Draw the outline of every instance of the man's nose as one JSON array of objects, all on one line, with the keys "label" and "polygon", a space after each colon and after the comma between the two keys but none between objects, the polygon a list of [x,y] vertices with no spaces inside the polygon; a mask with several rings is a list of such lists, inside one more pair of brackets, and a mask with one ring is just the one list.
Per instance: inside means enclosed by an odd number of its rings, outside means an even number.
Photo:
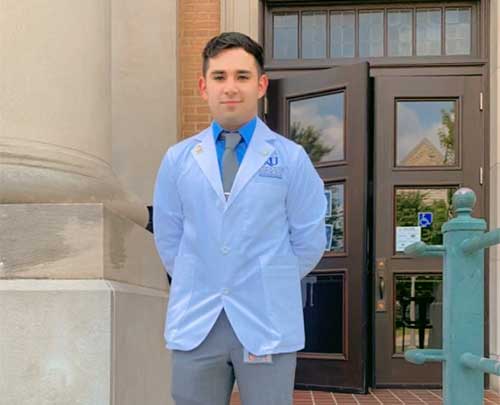
[{"label": "man's nose", "polygon": [[228,79],[225,84],[224,91],[227,94],[233,94],[237,93],[238,89],[237,86],[236,81],[232,79]]}]

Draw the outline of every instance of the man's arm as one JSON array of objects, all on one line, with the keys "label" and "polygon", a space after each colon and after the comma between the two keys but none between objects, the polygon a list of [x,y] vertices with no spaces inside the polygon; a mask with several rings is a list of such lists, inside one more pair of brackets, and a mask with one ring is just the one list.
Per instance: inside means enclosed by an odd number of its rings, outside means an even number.
[{"label": "man's arm", "polygon": [[293,251],[298,258],[301,278],[305,277],[317,264],[324,253],[326,241],[325,228],[326,199],[324,192],[324,184],[302,146],[295,166],[291,170],[291,176],[287,201],[287,209],[290,237]]},{"label": "man's arm", "polygon": [[153,214],[154,236],[157,249],[165,268],[170,275],[172,275],[174,260],[178,253],[179,246],[183,231],[182,208],[174,174],[174,165],[172,161],[171,153],[167,153],[163,160],[158,173],[155,186],[153,202]]}]

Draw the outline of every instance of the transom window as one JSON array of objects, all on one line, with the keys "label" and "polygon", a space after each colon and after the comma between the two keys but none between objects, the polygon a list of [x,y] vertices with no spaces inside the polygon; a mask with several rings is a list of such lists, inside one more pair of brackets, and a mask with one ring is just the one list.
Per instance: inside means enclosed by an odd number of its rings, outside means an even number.
[{"label": "transom window", "polygon": [[334,7],[271,8],[268,20],[268,32],[272,37],[272,49],[267,50],[273,60],[299,60],[349,58],[357,57],[364,58],[393,57],[464,56],[473,55],[473,15],[474,9],[473,4],[436,5],[432,3],[412,6],[405,5]]}]

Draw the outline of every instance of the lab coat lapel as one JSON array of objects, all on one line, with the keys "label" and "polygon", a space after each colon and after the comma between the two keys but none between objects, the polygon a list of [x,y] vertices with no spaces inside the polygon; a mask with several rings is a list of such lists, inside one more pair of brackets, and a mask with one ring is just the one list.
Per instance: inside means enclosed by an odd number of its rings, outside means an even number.
[{"label": "lab coat lapel", "polygon": [[202,142],[195,145],[191,152],[194,158],[197,162],[206,177],[219,198],[225,203],[226,203],[221,180],[214,140],[211,127],[210,127],[196,137]]},{"label": "lab coat lapel", "polygon": [[228,209],[237,196],[258,170],[262,167],[265,162],[274,151],[274,146],[267,141],[274,139],[276,137],[260,119],[257,119],[257,124],[254,133],[246,151],[244,158],[235,178],[227,204]]}]

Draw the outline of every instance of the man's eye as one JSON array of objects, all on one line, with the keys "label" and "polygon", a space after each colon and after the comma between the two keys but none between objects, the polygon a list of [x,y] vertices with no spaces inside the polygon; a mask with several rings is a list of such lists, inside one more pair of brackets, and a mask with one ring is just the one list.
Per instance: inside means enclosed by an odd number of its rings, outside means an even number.
[{"label": "man's eye", "polygon": [[249,78],[248,76],[242,75],[243,76],[239,76],[238,79],[241,80],[248,80]]},{"label": "man's eye", "polygon": [[220,75],[218,76],[213,76],[213,80],[219,81],[224,79],[224,77]]}]

